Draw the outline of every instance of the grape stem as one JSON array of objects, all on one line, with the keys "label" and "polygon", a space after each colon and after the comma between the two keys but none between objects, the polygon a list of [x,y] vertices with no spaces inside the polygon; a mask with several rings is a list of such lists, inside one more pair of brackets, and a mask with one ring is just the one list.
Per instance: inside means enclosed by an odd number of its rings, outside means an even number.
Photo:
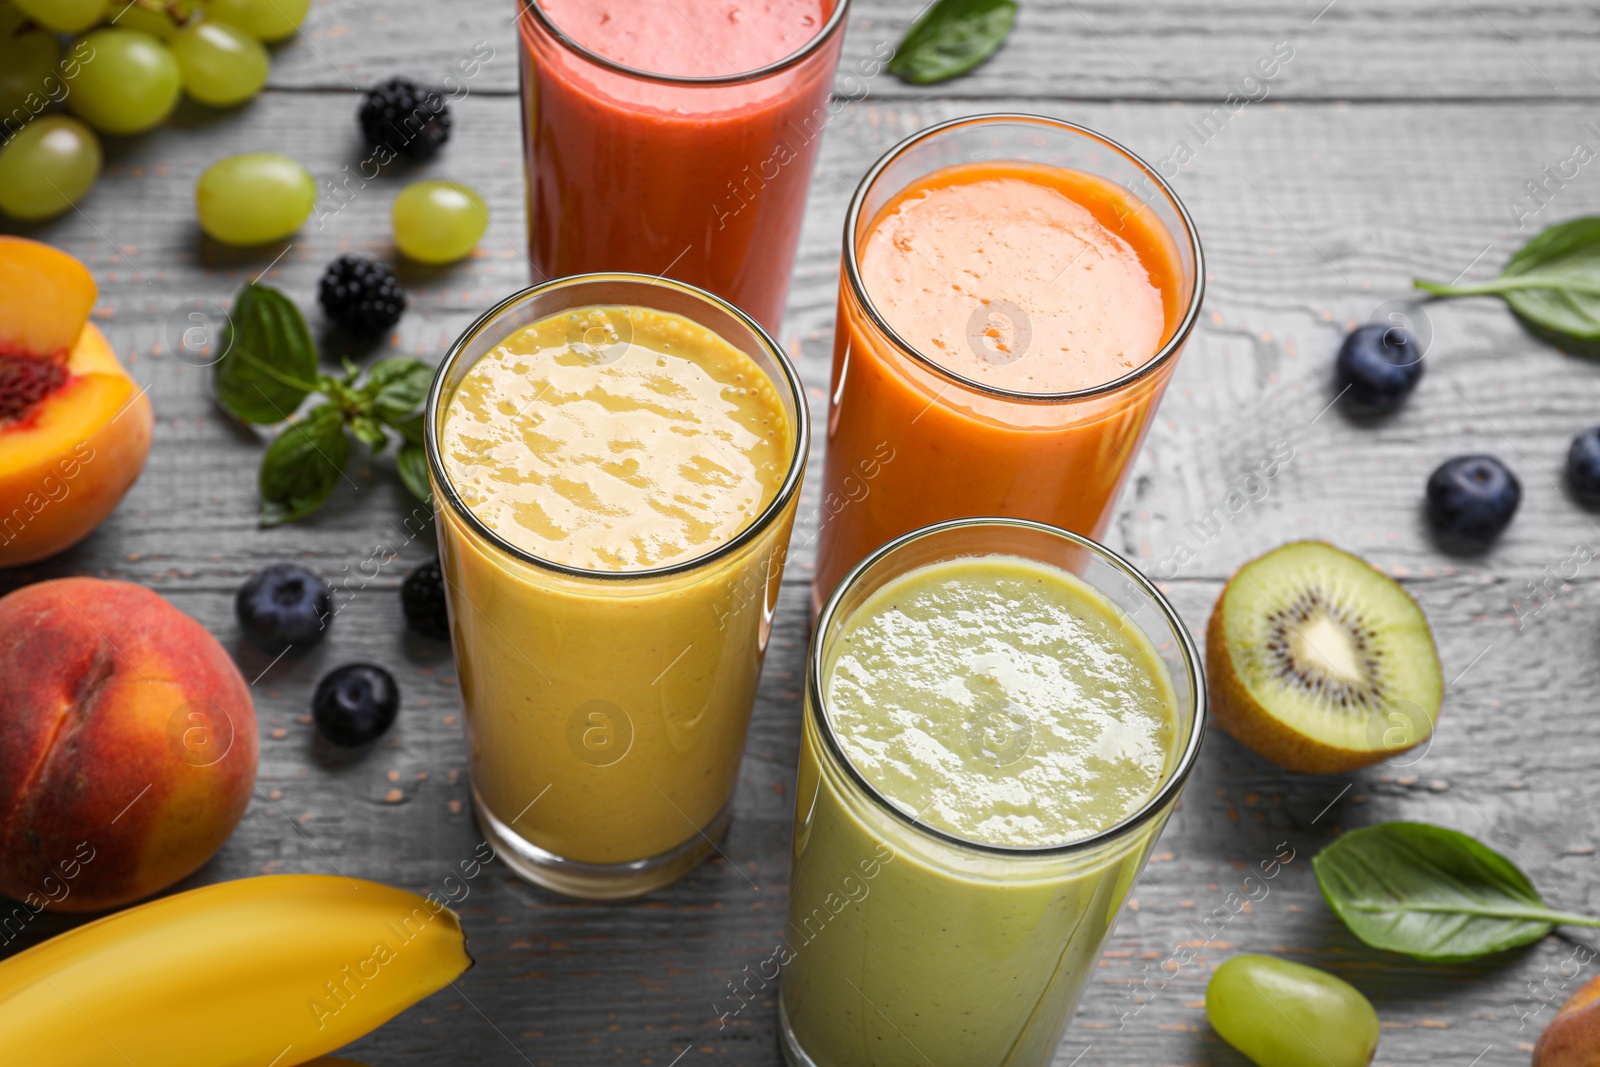
[{"label": "grape stem", "polygon": [[184,25],[196,18],[198,11],[197,5],[191,0],[127,0],[128,6],[138,7],[153,14],[165,15],[179,25]]}]

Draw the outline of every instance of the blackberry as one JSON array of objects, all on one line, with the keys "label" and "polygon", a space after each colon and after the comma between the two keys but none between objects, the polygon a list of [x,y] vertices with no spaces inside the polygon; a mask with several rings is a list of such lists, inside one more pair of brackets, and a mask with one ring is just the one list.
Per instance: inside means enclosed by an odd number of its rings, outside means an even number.
[{"label": "blackberry", "polygon": [[450,634],[441,566],[438,559],[417,568],[404,581],[401,591],[404,613],[411,629],[421,635],[440,640],[447,640]]},{"label": "blackberry", "polygon": [[447,102],[437,90],[420,85],[408,78],[396,76],[376,86],[365,94],[359,113],[360,126],[367,141],[374,148],[386,148],[392,152],[416,160],[430,158],[450,137],[452,122]]},{"label": "blackberry", "polygon": [[378,338],[394,326],[407,306],[405,293],[388,268],[361,257],[343,255],[328,266],[319,283],[319,302],[325,314],[341,327],[353,334],[368,338]]}]

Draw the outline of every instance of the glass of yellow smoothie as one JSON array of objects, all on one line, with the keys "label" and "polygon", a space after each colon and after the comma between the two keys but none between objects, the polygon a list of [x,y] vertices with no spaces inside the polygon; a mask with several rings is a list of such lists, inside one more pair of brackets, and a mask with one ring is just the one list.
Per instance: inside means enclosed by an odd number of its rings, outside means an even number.
[{"label": "glass of yellow smoothie", "polygon": [[520,292],[483,315],[452,347],[434,380],[424,424],[452,635],[470,742],[470,774],[478,822],[503,859],[528,881],[587,900],[638,896],[675,880],[707,856],[725,829],[807,455],[808,423],[803,389],[788,357],[756,321],[725,301],[687,284],[632,274],[595,274],[559,279]]},{"label": "glass of yellow smoothie", "polygon": [[782,967],[780,1015],[784,1053],[793,1067],[1038,1067],[1050,1062],[1097,959],[1197,756],[1204,730],[1205,691],[1200,658],[1181,620],[1152,585],[1120,557],[1084,537],[1026,520],[977,517],[921,528],[878,548],[844,579],[823,609],[811,644],[798,781],[788,924],[775,961]]}]

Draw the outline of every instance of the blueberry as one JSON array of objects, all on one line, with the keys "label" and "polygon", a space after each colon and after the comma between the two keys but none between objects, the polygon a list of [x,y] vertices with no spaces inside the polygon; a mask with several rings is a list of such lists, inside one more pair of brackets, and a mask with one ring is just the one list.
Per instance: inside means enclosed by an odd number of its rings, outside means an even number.
[{"label": "blueberry", "polygon": [[400,700],[398,686],[392,674],[383,668],[372,664],[354,663],[339,667],[325,675],[318,684],[312,699],[312,711],[319,732],[332,743],[345,747],[357,747],[375,740],[388,730],[396,718]]},{"label": "blueberry", "polygon": [[332,616],[331,588],[318,575],[297,564],[280,563],[269,566],[251,577],[238,591],[235,604],[237,617],[247,636],[264,650],[275,653],[283,652],[286,646],[307,647],[321,641]]},{"label": "blueberry", "polygon": [[1600,427],[1595,427],[1576,437],[1571,444],[1566,461],[1566,477],[1571,492],[1578,501],[1587,507],[1600,507]]},{"label": "blueberry", "polygon": [[1401,327],[1370,324],[1357,328],[1348,335],[1340,348],[1336,363],[1337,383],[1355,405],[1374,411],[1385,412],[1397,409],[1416,385],[1423,372],[1422,354],[1409,333]]},{"label": "blueberry", "polygon": [[440,640],[449,640],[450,634],[441,566],[438,559],[418,567],[406,578],[401,589],[403,611],[410,628],[421,635]]},{"label": "blueberry", "polygon": [[1441,465],[1431,475],[1427,484],[1427,510],[1434,528],[1442,538],[1466,547],[1483,547],[1500,535],[1516,512],[1522,493],[1519,479],[1501,462],[1492,456],[1475,455],[1454,458]]}]

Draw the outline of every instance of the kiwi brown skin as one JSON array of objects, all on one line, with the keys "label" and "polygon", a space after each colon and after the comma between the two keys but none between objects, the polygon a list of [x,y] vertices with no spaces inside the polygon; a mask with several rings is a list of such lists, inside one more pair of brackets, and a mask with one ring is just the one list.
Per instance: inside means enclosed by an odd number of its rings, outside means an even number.
[{"label": "kiwi brown skin", "polygon": [[1237,675],[1223,629],[1223,606],[1239,575],[1235,573],[1217,600],[1207,626],[1206,670],[1210,710],[1213,720],[1236,740],[1273,763],[1299,773],[1327,775],[1347,772],[1390,759],[1426,740],[1426,735],[1410,746],[1372,750],[1352,750],[1331,746],[1294,732],[1258,704]]}]

